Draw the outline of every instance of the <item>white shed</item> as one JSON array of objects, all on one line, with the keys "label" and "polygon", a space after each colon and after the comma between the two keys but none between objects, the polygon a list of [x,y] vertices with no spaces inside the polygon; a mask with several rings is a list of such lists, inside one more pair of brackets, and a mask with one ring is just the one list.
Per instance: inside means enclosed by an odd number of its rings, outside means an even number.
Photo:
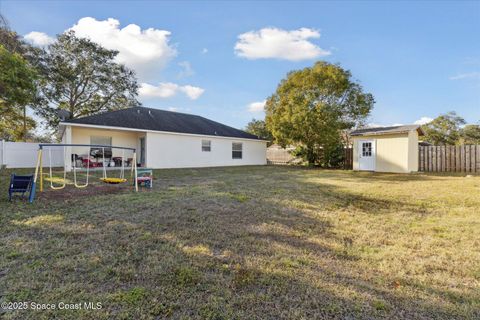
[{"label": "white shed", "polygon": [[419,139],[424,133],[419,125],[403,125],[401,126],[381,127],[356,130],[350,133],[353,138],[353,170],[403,173],[418,172],[418,147]]}]

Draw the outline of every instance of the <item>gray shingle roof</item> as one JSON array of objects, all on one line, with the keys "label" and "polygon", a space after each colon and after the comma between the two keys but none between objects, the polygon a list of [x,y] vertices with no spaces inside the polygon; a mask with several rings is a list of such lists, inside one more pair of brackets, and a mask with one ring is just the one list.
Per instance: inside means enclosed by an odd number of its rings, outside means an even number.
[{"label": "gray shingle roof", "polygon": [[82,124],[146,130],[193,134],[251,139],[261,139],[256,136],[243,131],[208,119],[197,115],[187,114],[150,108],[140,107],[132,107],[134,108],[123,109],[85,117],[81,118],[63,121],[62,123]]},{"label": "gray shingle roof", "polygon": [[401,125],[399,126],[378,127],[372,128],[367,128],[355,130],[350,133],[351,136],[373,135],[386,134],[402,133],[406,133],[410,131],[417,130],[419,133],[419,135],[423,135],[423,130],[422,130],[420,125]]}]

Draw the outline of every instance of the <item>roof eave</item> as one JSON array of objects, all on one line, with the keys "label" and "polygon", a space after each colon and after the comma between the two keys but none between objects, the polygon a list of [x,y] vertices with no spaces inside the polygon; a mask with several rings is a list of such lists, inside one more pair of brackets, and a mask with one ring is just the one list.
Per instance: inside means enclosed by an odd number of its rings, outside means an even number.
[{"label": "roof eave", "polygon": [[388,134],[392,135],[397,134],[403,134],[408,133],[413,130],[406,130],[402,131],[396,131],[392,132],[386,131],[368,132],[364,133],[356,133],[358,134],[352,133],[351,136],[362,136],[379,135],[383,135]]}]

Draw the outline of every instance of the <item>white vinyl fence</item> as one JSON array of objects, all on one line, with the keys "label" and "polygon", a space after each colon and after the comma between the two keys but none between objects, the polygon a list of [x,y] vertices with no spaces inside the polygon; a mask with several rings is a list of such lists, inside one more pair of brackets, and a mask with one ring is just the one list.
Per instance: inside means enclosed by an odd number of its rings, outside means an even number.
[{"label": "white vinyl fence", "polygon": [[[11,142],[0,140],[0,167],[6,166],[6,168],[34,168],[36,165],[39,143]],[[64,146],[55,146],[53,147],[44,148],[43,157],[42,155],[43,166],[50,166],[50,153],[49,149],[51,149],[52,165],[55,167],[64,166]]]}]

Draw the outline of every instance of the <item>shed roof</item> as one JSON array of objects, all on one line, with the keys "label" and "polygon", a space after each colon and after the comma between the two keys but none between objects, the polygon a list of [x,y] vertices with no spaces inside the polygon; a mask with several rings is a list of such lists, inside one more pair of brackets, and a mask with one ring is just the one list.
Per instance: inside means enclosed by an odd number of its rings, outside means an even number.
[{"label": "shed roof", "polygon": [[379,127],[359,129],[355,130],[350,133],[351,137],[352,136],[377,135],[388,134],[407,133],[411,131],[416,130],[420,136],[425,134],[424,133],[420,125],[400,125],[398,126]]},{"label": "shed roof", "polygon": [[123,109],[85,117],[76,119],[66,120],[61,123],[65,125],[72,124],[80,124],[124,128],[156,131],[180,133],[204,135],[261,140],[256,136],[243,131],[211,120],[197,115],[188,114],[150,108],[140,107],[132,107],[134,108]]}]

